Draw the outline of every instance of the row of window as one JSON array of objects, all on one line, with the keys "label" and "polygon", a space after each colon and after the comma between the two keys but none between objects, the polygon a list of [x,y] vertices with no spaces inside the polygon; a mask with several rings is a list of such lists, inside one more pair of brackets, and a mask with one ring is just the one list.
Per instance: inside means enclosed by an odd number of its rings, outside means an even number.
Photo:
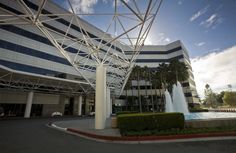
[{"label": "row of window", "polygon": [[0,64],[4,66],[12,69],[15,70],[26,72],[38,74],[45,75],[55,76],[59,74],[61,74],[61,72],[50,70],[42,68],[40,68],[36,67],[23,64],[12,62],[0,59]]},{"label": "row of window", "polygon": [[161,63],[167,63],[174,59],[178,59],[179,60],[184,58],[184,55],[180,55],[172,58],[166,59],[137,59],[136,62],[139,63],[158,63],[156,62]]},{"label": "row of window", "polygon": [[6,41],[2,40],[0,40],[0,48],[9,50],[14,52],[18,52],[19,53],[28,55],[51,61],[58,63],[60,63],[66,65],[72,65],[64,58],[60,57],[45,53],[31,48],[26,47],[16,44]]},{"label": "row of window", "polygon": [[[140,51],[140,55],[149,55],[152,54],[150,55],[161,54],[159,55],[164,54],[164,55],[179,51],[183,48],[180,46],[175,48],[174,48],[170,50],[164,51]],[[133,51],[125,51],[126,54],[129,55],[133,54]]]},{"label": "row of window", "polygon": [[[107,44],[108,47],[112,46],[111,47],[111,48],[116,50],[120,52],[122,52],[122,50],[118,47],[115,46],[111,44],[106,42],[106,41],[99,38],[93,34],[80,28],[73,24],[71,24],[71,27],[73,29],[79,32],[84,34],[86,33],[92,38],[100,43]],[[49,18],[54,18],[52,19],[59,18],[59,19],[54,20],[56,21],[67,26],[69,26],[70,24],[71,23],[67,21],[63,19],[58,17],[59,16],[53,15],[55,16],[49,16]],[[1,7],[14,13],[19,15],[22,14],[21,12],[9,7],[5,5],[0,3],[0,7]],[[24,1],[28,7],[36,11],[38,11],[38,6],[27,0]],[[43,23],[43,24],[51,29],[52,29],[60,33],[66,34],[65,33],[65,32],[56,28],[45,23]],[[54,14],[44,9],[41,10],[42,14]],[[68,34],[66,35],[72,38],[76,38],[75,36]],[[105,49],[104,51],[106,52]]]},{"label": "row of window", "polygon": [[[186,92],[188,93],[184,93],[185,97],[192,97],[192,93],[190,92]],[[126,96],[124,95],[122,95],[118,98],[121,99],[126,99]],[[151,95],[147,95],[147,98],[151,98]],[[136,97],[138,96],[136,95],[135,93],[133,96]],[[159,93],[157,96],[159,97]],[[130,96],[127,97],[131,97],[132,95]],[[140,95],[143,96],[145,95]],[[155,95],[155,94],[154,93],[154,95]]]},{"label": "row of window", "polygon": [[[151,89],[151,86],[147,85],[140,85],[140,89],[143,90],[147,89]],[[182,85],[182,87],[189,87],[189,82],[185,82],[181,83]],[[137,85],[133,85],[135,86],[132,86],[132,89],[138,89]],[[153,87],[152,87],[153,89],[155,88]],[[131,90],[130,88],[129,90]]]}]

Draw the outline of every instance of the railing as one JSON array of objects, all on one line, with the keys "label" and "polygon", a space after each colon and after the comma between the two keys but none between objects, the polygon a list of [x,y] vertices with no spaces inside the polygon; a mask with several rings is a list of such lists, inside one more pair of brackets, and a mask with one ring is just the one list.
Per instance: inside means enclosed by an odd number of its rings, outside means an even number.
[{"label": "railing", "polygon": [[213,108],[208,110],[211,112],[236,112],[236,108],[216,108],[218,109]]}]

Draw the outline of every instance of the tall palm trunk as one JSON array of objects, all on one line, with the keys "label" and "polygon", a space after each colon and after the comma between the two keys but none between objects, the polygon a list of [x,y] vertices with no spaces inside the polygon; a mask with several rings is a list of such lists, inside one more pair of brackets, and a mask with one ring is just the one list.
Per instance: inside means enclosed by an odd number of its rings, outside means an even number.
[{"label": "tall palm trunk", "polygon": [[138,89],[138,95],[139,105],[140,113],[142,113],[142,106],[140,92],[140,82],[139,71],[138,73],[138,79],[137,83]]},{"label": "tall palm trunk", "polygon": [[156,110],[158,110],[158,99],[157,90],[157,86],[155,86],[155,93],[156,105]]},{"label": "tall palm trunk", "polygon": [[[164,101],[163,95],[162,92],[163,89],[161,87],[159,90],[160,100],[160,102]],[[160,110],[160,109],[159,108],[159,110]]]},{"label": "tall palm trunk", "polygon": [[146,78],[144,79],[145,83],[145,95],[146,107],[146,111],[150,110],[149,109],[149,105],[147,101],[148,96],[147,91],[147,83]]},{"label": "tall palm trunk", "polygon": [[133,112],[134,99],[134,97],[132,84],[131,82],[131,86],[132,98],[132,110]]},{"label": "tall palm trunk", "polygon": [[150,83],[151,97],[152,111],[154,114],[154,108],[153,95],[153,91],[151,78],[150,73],[150,71],[148,71],[149,83]]},{"label": "tall palm trunk", "polygon": [[154,109],[154,105],[153,94],[153,90],[152,85],[150,85],[151,93],[151,98],[152,110],[153,114],[155,112]]},{"label": "tall palm trunk", "polygon": [[128,89],[126,89],[126,111],[128,111]]}]

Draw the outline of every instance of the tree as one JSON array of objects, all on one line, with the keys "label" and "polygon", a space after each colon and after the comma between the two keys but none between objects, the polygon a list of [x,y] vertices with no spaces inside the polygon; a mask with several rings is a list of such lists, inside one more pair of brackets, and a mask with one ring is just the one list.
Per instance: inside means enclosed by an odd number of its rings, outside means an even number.
[{"label": "tree", "polygon": [[158,108],[158,98],[157,89],[158,89],[160,97],[161,99],[162,95],[162,91],[161,93],[162,89],[162,84],[161,77],[161,73],[158,72],[158,71],[154,71],[156,72],[153,72],[152,77],[153,75],[152,84],[153,85],[155,90],[156,108]]},{"label": "tree", "polygon": [[136,65],[133,69],[133,73],[132,71],[133,74],[132,74],[134,78],[134,80],[137,80],[138,93],[138,97],[139,105],[140,113],[142,113],[142,105],[140,93],[140,75],[141,77],[140,73],[141,75],[141,70],[140,66]]},{"label": "tree", "polygon": [[148,86],[147,83],[149,80],[149,70],[147,66],[145,66],[141,68],[141,80],[144,81],[145,87],[145,96],[144,100],[145,98],[146,107],[146,111],[149,110],[149,104],[147,102],[148,95],[147,90],[148,90],[147,87]]},{"label": "tree", "polygon": [[[164,97],[164,93],[162,93],[162,89],[163,91],[168,88],[170,90],[174,84],[178,83],[176,82],[178,81],[182,82],[187,80],[189,76],[188,69],[188,68],[185,63],[181,62],[177,60],[173,60],[169,63],[171,64],[162,63],[157,67],[157,71],[154,73],[149,71],[151,70],[146,66],[142,68],[141,67],[136,65],[133,69],[130,78],[131,76],[132,80],[137,80],[138,98],[140,112],[142,112],[142,104],[140,90],[140,80],[144,81],[145,85],[145,95],[146,99],[148,96],[148,92],[147,94],[148,89],[147,87],[148,85],[149,87],[148,82],[150,83],[150,89],[152,90],[153,86],[155,89],[156,99],[157,101],[157,89],[159,89],[159,94],[162,100]],[[153,95],[151,95],[151,98],[152,108],[154,112],[154,106]],[[146,103],[147,108],[149,108],[149,106],[147,102]]]},{"label": "tree", "polygon": [[232,86],[233,85],[229,84],[227,86],[229,92],[233,91],[232,90]]},{"label": "tree", "polygon": [[205,87],[204,92],[205,96],[205,100],[204,100],[206,105],[208,106],[215,107],[217,106],[217,97],[215,93],[213,93],[212,89],[211,89],[209,84],[206,84]]},{"label": "tree", "polygon": [[151,98],[152,110],[153,114],[154,112],[154,106],[153,93],[153,88],[152,81],[151,77],[152,79],[154,75],[153,74],[149,68],[148,71],[148,75],[150,86],[151,94]]},{"label": "tree", "polygon": [[236,106],[236,92],[231,92],[233,91],[229,92],[228,91],[226,92],[225,93],[223,99],[224,103],[225,103],[231,106]]},{"label": "tree", "polygon": [[209,95],[210,93],[211,95],[212,91],[209,84],[207,84],[205,85],[204,94],[206,99]]},{"label": "tree", "polygon": [[224,103],[223,99],[225,92],[223,90],[221,93],[216,95],[217,96],[216,99],[218,104],[222,105]]},{"label": "tree", "polygon": [[[126,110],[127,112],[128,104],[130,104],[128,97],[128,90],[131,89],[131,78],[133,77],[129,77],[129,78],[126,84],[124,90],[125,88],[126,94]],[[132,99],[132,103],[133,105],[133,101]]]},{"label": "tree", "polygon": [[163,63],[161,63],[157,69],[158,73],[160,73],[160,77],[162,89],[164,89],[164,91],[167,87],[167,81],[169,70],[169,68],[167,64]]},{"label": "tree", "polygon": [[187,65],[183,62],[178,61],[180,60],[175,59],[173,60],[171,60],[169,65],[168,68],[169,66],[169,71],[168,80],[169,86],[173,87],[172,86],[172,85],[177,83],[177,81],[178,81],[182,82],[187,80],[189,77],[188,69]]}]

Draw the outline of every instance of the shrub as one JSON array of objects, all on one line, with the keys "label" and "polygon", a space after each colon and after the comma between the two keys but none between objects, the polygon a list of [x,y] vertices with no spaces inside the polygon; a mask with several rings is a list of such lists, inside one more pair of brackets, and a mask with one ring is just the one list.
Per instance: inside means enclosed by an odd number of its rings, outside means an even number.
[{"label": "shrub", "polygon": [[150,114],[124,114],[118,115],[117,119],[117,123],[118,127],[120,130],[121,134],[131,131],[139,131],[139,132],[147,130],[158,130],[177,129],[183,129],[184,127],[184,115],[181,113],[157,113],[153,114],[154,113]]},{"label": "shrub", "polygon": [[225,132],[234,132],[236,131],[236,127],[212,127],[210,128],[191,128],[177,129],[159,130],[154,130],[136,131],[127,131],[122,134],[122,135],[129,136],[144,136],[153,135],[157,136],[166,135],[178,135],[195,134],[208,133]]},{"label": "shrub", "polygon": [[231,106],[236,106],[236,92],[225,92],[223,99],[224,103],[225,103]]},{"label": "shrub", "polygon": [[189,110],[191,111],[189,112],[208,112],[210,110],[206,109],[198,108],[193,108]]},{"label": "shrub", "polygon": [[130,114],[139,113],[136,111],[120,111],[122,112],[117,112],[116,115],[126,114]]}]

